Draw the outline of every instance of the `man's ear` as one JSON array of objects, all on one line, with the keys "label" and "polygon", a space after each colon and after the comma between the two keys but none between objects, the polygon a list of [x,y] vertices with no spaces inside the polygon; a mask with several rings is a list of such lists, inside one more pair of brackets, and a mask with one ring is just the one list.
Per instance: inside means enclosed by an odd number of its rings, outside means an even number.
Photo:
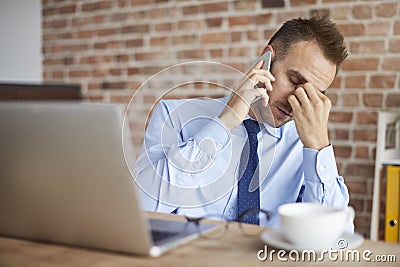
[{"label": "man's ear", "polygon": [[263,50],[261,54],[261,55],[267,53],[265,52],[271,51],[272,55],[271,59],[274,60],[275,55],[275,51],[273,47],[271,46],[273,45],[267,45]]}]

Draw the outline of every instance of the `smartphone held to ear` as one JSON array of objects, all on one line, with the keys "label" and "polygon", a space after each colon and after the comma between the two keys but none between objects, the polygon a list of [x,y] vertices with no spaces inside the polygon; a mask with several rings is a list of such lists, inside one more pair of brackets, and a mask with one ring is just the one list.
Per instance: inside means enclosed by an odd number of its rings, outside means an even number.
[{"label": "smartphone held to ear", "polygon": [[[262,60],[263,60],[263,64],[262,68],[265,70],[270,70],[271,63],[272,53],[271,51],[267,51],[267,52],[258,57],[252,64],[252,68],[254,68],[255,65]],[[265,88],[263,83],[259,82],[255,87],[256,88]]]},{"label": "smartphone held to ear", "polygon": [[254,67],[258,62],[262,60],[264,61],[263,65],[263,69],[266,70],[270,70],[271,63],[272,53],[271,51],[267,51],[267,52],[258,57],[252,64],[252,68],[254,68]]}]

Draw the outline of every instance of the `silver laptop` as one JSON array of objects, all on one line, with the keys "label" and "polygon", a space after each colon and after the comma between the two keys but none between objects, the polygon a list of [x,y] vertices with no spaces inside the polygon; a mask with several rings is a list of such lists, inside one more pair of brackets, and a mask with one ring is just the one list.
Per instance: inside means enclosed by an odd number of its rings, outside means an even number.
[{"label": "silver laptop", "polygon": [[[142,211],[136,194],[135,183],[126,164],[135,164],[125,160],[123,151],[132,149],[128,132],[123,135],[123,106],[111,104],[77,103],[21,103],[0,103],[0,235],[34,240],[55,242],[69,245],[154,256],[159,256],[170,248],[175,247],[198,237],[199,229],[193,223],[147,219]],[[210,231],[216,226],[211,224],[203,224],[200,231]],[[123,145],[122,136],[127,138]]]}]

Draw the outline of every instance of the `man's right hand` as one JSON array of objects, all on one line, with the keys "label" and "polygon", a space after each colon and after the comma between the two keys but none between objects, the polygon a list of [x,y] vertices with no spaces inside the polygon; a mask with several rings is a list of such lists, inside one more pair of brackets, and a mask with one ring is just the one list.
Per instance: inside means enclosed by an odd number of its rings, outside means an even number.
[{"label": "man's right hand", "polygon": [[[266,90],[271,91],[273,90],[271,81],[275,81],[274,76],[267,70],[262,69],[263,61],[261,60],[253,67],[239,83],[232,92],[231,96],[226,106],[219,116],[219,118],[229,130],[231,130],[240,124],[244,120],[250,109],[250,104],[258,97],[262,97],[262,103],[265,107],[268,105],[269,97]],[[260,88],[256,86],[258,83],[262,83],[265,88]]]}]

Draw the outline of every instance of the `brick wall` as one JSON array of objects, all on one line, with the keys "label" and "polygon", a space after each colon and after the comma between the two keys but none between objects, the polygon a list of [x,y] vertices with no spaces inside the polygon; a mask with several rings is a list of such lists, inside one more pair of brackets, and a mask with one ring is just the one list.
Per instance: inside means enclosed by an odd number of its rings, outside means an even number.
[{"label": "brick wall", "polygon": [[[399,1],[289,0],[196,1],[192,0],[114,0],[67,1],[53,0],[43,0],[43,80],[81,84],[86,98],[93,101],[128,103],[134,95],[130,109],[134,109],[132,123],[134,148],[139,149],[148,112],[160,96],[165,98],[195,96],[217,97],[228,93],[219,83],[229,87],[236,81],[231,79],[234,69],[211,63],[174,65],[195,60],[212,61],[225,64],[244,72],[282,22],[293,17],[307,16],[315,12],[329,13],[344,34],[351,54],[328,93],[333,103],[330,128],[331,141],[334,145],[340,172],[346,179],[351,197],[351,203],[356,209],[356,230],[368,236],[371,212],[377,119],[377,110],[398,108],[400,104],[400,32]],[[170,68],[154,76],[158,71]],[[198,82],[186,83],[190,79]]]}]

